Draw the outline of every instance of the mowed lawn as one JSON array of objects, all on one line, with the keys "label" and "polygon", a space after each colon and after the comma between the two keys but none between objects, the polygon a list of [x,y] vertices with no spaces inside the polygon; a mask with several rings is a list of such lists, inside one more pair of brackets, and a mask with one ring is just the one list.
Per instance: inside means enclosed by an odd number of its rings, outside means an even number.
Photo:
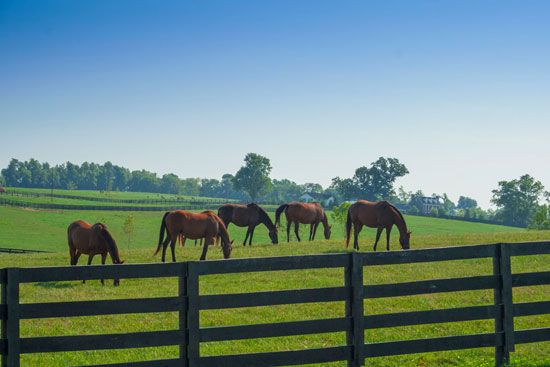
[{"label": "mowed lawn", "polygon": [[[122,225],[129,212],[67,211],[38,211],[0,207],[0,247],[32,248],[50,250],[57,253],[14,255],[0,254],[0,267],[17,267],[67,265],[66,225],[74,219],[106,222],[118,240],[123,259],[128,263],[159,262],[152,255],[158,239],[158,230],[162,213],[134,212],[136,231],[129,251],[123,238]],[[113,287],[110,280],[102,287],[99,281],[34,283],[21,286],[22,303],[175,296],[177,292],[176,278],[159,279],[121,280],[121,287]],[[508,227],[410,216],[405,218],[413,232],[411,243],[413,248],[424,248],[483,243],[528,241],[550,239],[550,232],[521,230]],[[22,321],[21,332],[23,337],[115,333],[176,329],[178,321],[176,313],[155,313]],[[274,290],[342,286],[344,272],[339,269],[306,270],[206,276],[201,279],[200,294],[237,293]],[[342,302],[207,311],[201,312],[201,325],[205,327],[341,317],[345,310]],[[377,284],[492,274],[492,264],[490,259],[406,265],[365,267],[366,284]],[[234,258],[345,252],[342,227],[336,224],[331,241],[324,240],[320,231],[315,242],[269,244],[265,228],[258,227],[253,247],[243,247],[244,230],[230,225],[230,236],[236,240],[233,253]],[[22,366],[77,366],[169,358],[177,357],[178,347],[24,355]],[[493,304],[493,293],[489,290],[388,298],[365,301],[365,314],[377,314]],[[344,332],[313,335],[210,343],[201,343],[201,355],[211,355],[290,350],[340,345],[345,343]],[[494,350],[489,348],[421,354],[367,360],[368,366],[494,366]],[[370,330],[364,332],[367,343],[441,336],[493,332],[493,322],[489,320]],[[534,367],[550,366],[550,342],[517,345],[517,352],[512,354],[512,365]],[[513,272],[550,271],[550,256],[514,257]],[[550,286],[514,288],[514,302],[550,301]],[[550,327],[550,315],[516,318],[516,329]],[[180,262],[199,259],[201,249],[191,243],[183,249],[178,246],[177,255]],[[370,251],[375,231],[371,229],[362,233],[362,250]],[[210,247],[207,259],[222,259],[220,248]],[[391,244],[393,250],[399,249],[396,230]],[[345,363],[330,363],[321,366],[345,366]]]}]

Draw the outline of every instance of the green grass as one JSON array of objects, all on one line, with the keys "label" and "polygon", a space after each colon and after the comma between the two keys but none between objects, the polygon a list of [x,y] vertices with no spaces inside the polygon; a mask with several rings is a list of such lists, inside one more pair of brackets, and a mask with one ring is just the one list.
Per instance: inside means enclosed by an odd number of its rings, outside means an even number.
[{"label": "green grass", "polygon": [[[169,279],[122,280],[121,287],[101,286],[99,281],[24,284],[21,289],[22,303],[173,296],[177,295],[177,280]],[[177,329],[177,315],[172,312],[140,315],[124,315],[36,320],[26,320],[21,323],[21,332],[24,337],[37,336],[74,335]],[[205,276],[201,280],[201,294],[236,293],[259,291],[341,286],[343,282],[342,269],[316,269],[308,270]],[[247,308],[201,312],[201,326],[213,326],[247,324],[339,317],[343,316],[344,306],[342,302],[329,303]],[[369,267],[365,268],[366,284],[377,284],[491,274],[491,260],[484,259],[436,263]],[[365,314],[376,314],[493,304],[492,291],[471,291],[373,300],[365,301]],[[22,366],[56,366],[83,365],[169,358],[177,357],[177,347],[123,350],[24,355]],[[201,344],[201,355],[209,355],[275,351],[341,345],[346,342],[343,332],[315,335]],[[466,350],[369,359],[366,364],[374,367],[393,366],[490,366],[494,364],[492,348]],[[407,327],[367,330],[364,337],[368,343],[463,334],[492,332],[494,326],[490,320]],[[340,241],[319,241],[314,243],[302,244],[259,245],[251,247],[235,246],[233,257],[273,256],[339,252],[343,249]],[[550,343],[535,343],[517,346],[517,352],[512,354],[512,365],[525,367],[550,366]],[[57,254],[0,255],[0,267],[62,265],[67,263],[67,255]],[[549,271],[550,256],[513,258],[513,272]],[[514,302],[549,300],[550,286],[514,288]],[[550,315],[516,318],[516,329],[550,327]],[[123,252],[128,263],[143,263],[159,260],[152,258],[150,248]],[[488,241],[507,239],[507,234],[462,235],[462,240],[454,244],[468,243],[475,239],[484,238]],[[178,248],[179,259],[184,261],[198,259],[200,248],[188,246],[184,249]],[[418,243],[419,247],[431,247],[447,241],[446,236],[434,237]],[[219,248],[211,247],[209,259],[222,258]],[[541,232],[532,232],[526,239],[544,238]],[[345,363],[332,363],[321,366],[345,366]]]},{"label": "green grass", "polygon": [[[102,192],[94,190],[76,190],[54,189],[52,193],[59,195],[64,195],[86,197],[105,199],[130,200],[215,200],[219,201],[220,200],[226,201],[229,199],[217,198],[208,198],[197,196],[189,196],[159,193],[141,192],[134,192],[106,191]],[[5,187],[9,192],[14,191],[20,193],[49,194],[51,193],[51,189],[28,188],[19,188]]]},{"label": "green grass", "polygon": [[[163,212],[144,212],[65,210],[37,210],[0,206],[0,247],[4,247],[54,251],[65,251],[67,247],[66,238],[66,229],[71,222],[81,219],[91,223],[102,222],[107,225],[123,250],[128,247],[126,237],[123,231],[123,224],[129,215],[133,215],[135,231],[130,248],[153,248],[158,243],[158,232]],[[456,243],[466,234],[470,236],[472,243],[480,242],[481,238],[477,234],[483,235],[503,233],[507,233],[511,236],[518,234],[529,236],[536,232],[526,232],[517,228],[460,221],[416,216],[406,216],[409,229],[413,232],[411,242],[413,248],[418,248],[421,243],[436,243],[440,241],[445,241],[441,245]],[[370,244],[374,243],[375,229],[363,229],[361,236],[362,249],[370,248]],[[246,228],[241,228],[229,225],[230,238],[235,239],[235,243],[241,244],[246,233]],[[270,243],[265,226],[258,226],[254,235],[254,243]],[[342,225],[334,224],[332,239],[343,242],[344,234]],[[286,227],[283,220],[283,226],[279,230],[279,238],[281,242],[286,240]],[[392,248],[397,249],[398,233],[395,229],[392,238]],[[305,226],[301,226],[301,237],[307,239],[309,229]],[[321,227],[316,235],[319,240],[323,236]],[[365,240],[369,247],[365,247]],[[417,241],[422,238],[422,242]]]},{"label": "green grass", "polygon": [[[152,255],[158,239],[158,229],[163,212],[69,211],[41,211],[0,206],[0,246],[57,251],[53,253],[17,255],[0,254],[0,267],[16,267],[68,265],[66,226],[76,219],[106,222],[118,242],[122,257],[128,263],[142,263],[159,262]],[[550,240],[549,231],[528,231],[509,227],[423,217],[407,216],[406,220],[412,232],[411,248],[428,248],[483,243]],[[21,291],[22,303],[173,296],[177,295],[177,280],[169,279],[122,280],[121,287],[101,286],[99,281],[38,283],[22,285]],[[22,336],[77,335],[175,329],[178,316],[174,313],[155,313],[57,319],[26,320],[21,323]],[[201,294],[232,293],[273,290],[341,286],[343,282],[342,270],[316,269],[308,270],[207,276],[201,279]],[[331,303],[249,308],[201,312],[201,326],[234,325],[338,317],[343,315],[344,305],[340,301]],[[365,268],[365,283],[374,284],[491,274],[491,260],[468,260],[439,263],[371,267]],[[318,240],[313,242],[269,244],[266,228],[258,226],[253,247],[242,247],[245,229],[230,225],[229,232],[235,243],[232,257],[237,258],[344,252],[342,226],[335,225],[331,241],[321,240],[322,232],[318,232]],[[365,301],[365,314],[376,314],[492,304],[492,291],[473,291],[392,298]],[[177,357],[177,347],[123,350],[24,355],[22,366],[51,366],[86,365]],[[300,349],[339,345],[346,341],[342,332],[316,335],[201,344],[201,355],[212,355]],[[493,348],[368,359],[367,365],[376,367],[391,366],[494,366]],[[367,343],[488,332],[493,332],[493,323],[489,321],[466,322],[371,330],[365,332]],[[518,345],[512,356],[512,366],[540,367],[550,365],[550,342]],[[550,256],[514,258],[513,272],[550,271]],[[524,302],[549,300],[550,286],[514,288],[514,302]],[[550,327],[550,315],[516,318],[516,329]],[[201,249],[190,242],[185,248],[177,247],[177,256],[180,261],[198,260]],[[136,231],[129,251],[122,230],[122,224],[129,214],[134,215]],[[369,228],[361,233],[361,249],[370,251],[375,231]],[[220,248],[211,247],[207,259],[222,259]],[[392,249],[398,249],[396,230],[392,239]],[[323,366],[346,366],[343,362]],[[306,228],[302,228],[302,237],[306,237]]]}]

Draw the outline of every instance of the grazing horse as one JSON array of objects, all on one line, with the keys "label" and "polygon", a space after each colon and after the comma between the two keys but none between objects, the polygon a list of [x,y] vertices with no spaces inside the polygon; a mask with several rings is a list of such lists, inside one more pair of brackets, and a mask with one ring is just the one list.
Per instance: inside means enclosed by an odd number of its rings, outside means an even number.
[{"label": "grazing horse", "polygon": [[411,232],[408,231],[406,223],[403,216],[397,208],[386,201],[375,202],[371,202],[364,200],[360,200],[349,207],[348,212],[346,226],[346,247],[350,246],[349,245],[352,223],[354,228],[354,249],[359,249],[358,242],[358,237],[363,225],[372,228],[377,228],[376,240],[373,249],[375,251],[382,232],[386,228],[387,250],[390,251],[390,237],[391,229],[395,223],[400,233],[399,241],[402,249],[410,249],[410,238]]},{"label": "grazing horse", "polygon": [[299,234],[299,224],[310,224],[310,230],[309,239],[310,241],[314,240],[319,223],[322,223],[324,228],[324,233],[325,239],[329,239],[331,234],[331,227],[328,223],[327,217],[323,209],[319,203],[312,203],[292,202],[279,206],[276,211],[276,225],[280,225],[280,216],[284,210],[287,222],[287,242],[290,242],[290,228],[293,221],[294,223],[294,230],[298,241],[301,241]]},{"label": "grazing horse", "polygon": [[229,258],[232,250],[232,241],[230,241],[226,228],[222,220],[213,211],[207,211],[200,213],[196,213],[180,210],[170,212],[166,212],[162,219],[160,230],[158,245],[154,255],[158,254],[162,246],[162,262],[165,262],[166,251],[169,243],[171,248],[172,262],[176,262],[175,253],[175,246],[180,236],[186,239],[197,239],[204,238],[204,244],[202,254],[200,260],[205,260],[209,245],[214,242],[216,237],[221,237],[222,247],[224,258]]},{"label": "grazing horse", "polygon": [[[79,220],[70,224],[67,231],[71,265],[77,265],[79,257],[83,254],[88,255],[88,265],[90,265],[94,256],[100,253],[101,257],[101,263],[105,265],[106,259],[108,253],[111,257],[113,264],[121,264],[125,261],[120,260],[118,249],[115,241],[107,229],[105,225],[101,223],[97,223],[92,226],[87,222]],[[119,286],[119,280],[115,279],[113,285]],[[103,278],[100,283],[104,284]]]},{"label": "grazing horse", "polygon": [[243,244],[244,246],[249,238],[249,247],[251,245],[255,227],[260,224],[264,224],[267,228],[269,232],[269,236],[273,244],[277,244],[278,242],[277,228],[273,223],[271,219],[264,209],[263,209],[253,202],[247,205],[231,204],[225,204],[218,209],[218,215],[223,221],[227,228],[231,222],[240,227],[248,227],[246,235]]}]

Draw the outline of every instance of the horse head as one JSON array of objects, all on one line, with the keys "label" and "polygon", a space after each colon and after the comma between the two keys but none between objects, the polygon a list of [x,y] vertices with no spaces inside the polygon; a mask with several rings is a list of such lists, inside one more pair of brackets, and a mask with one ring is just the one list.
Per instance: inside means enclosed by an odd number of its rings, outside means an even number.
[{"label": "horse head", "polygon": [[278,238],[277,227],[273,226],[269,231],[269,236],[272,242],[272,244],[278,244]]},{"label": "horse head", "polygon": [[331,233],[331,231],[332,225],[326,225],[324,228],[324,235],[326,240],[330,239]]},{"label": "horse head", "polygon": [[407,250],[410,249],[410,237],[412,233],[413,232],[408,231],[407,232],[401,235],[399,241],[401,246],[403,250]]},{"label": "horse head", "polygon": [[222,248],[224,259],[229,259],[231,255],[232,249],[232,245],[234,241],[234,240],[229,241],[229,242],[222,239]]}]

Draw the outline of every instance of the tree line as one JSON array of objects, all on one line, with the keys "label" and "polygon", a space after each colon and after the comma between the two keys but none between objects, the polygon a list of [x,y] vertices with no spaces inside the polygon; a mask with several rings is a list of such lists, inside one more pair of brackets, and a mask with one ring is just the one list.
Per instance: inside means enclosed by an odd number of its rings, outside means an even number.
[{"label": "tree line", "polygon": [[[244,165],[234,174],[226,173],[220,179],[202,178],[180,178],[170,172],[159,177],[156,173],[144,170],[131,170],[108,162],[101,164],[85,162],[80,165],[69,162],[53,166],[48,163],[42,163],[33,158],[27,161],[12,159],[6,168],[1,170],[0,185],[28,188],[80,189],[85,190],[147,192],[192,196],[215,197],[269,203],[278,203],[296,200],[306,193],[318,200],[330,198],[333,206],[358,199],[375,200],[386,200],[405,206],[409,214],[419,214],[420,210],[416,204],[417,199],[427,196],[421,191],[414,192],[395,187],[396,180],[408,174],[408,168],[396,158],[381,157],[367,166],[358,167],[351,178],[334,177],[329,187],[325,188],[316,183],[299,184],[287,179],[278,180],[270,178],[272,168],[269,158],[250,152],[244,159]],[[529,175],[524,175],[517,179],[498,182],[497,188],[492,191],[492,203],[496,206],[496,210],[482,210],[474,199],[462,195],[455,204],[446,194],[432,194],[441,204],[429,214],[436,216],[456,216],[499,221],[503,223],[537,228],[550,229],[550,194],[545,191],[542,183]]]}]

